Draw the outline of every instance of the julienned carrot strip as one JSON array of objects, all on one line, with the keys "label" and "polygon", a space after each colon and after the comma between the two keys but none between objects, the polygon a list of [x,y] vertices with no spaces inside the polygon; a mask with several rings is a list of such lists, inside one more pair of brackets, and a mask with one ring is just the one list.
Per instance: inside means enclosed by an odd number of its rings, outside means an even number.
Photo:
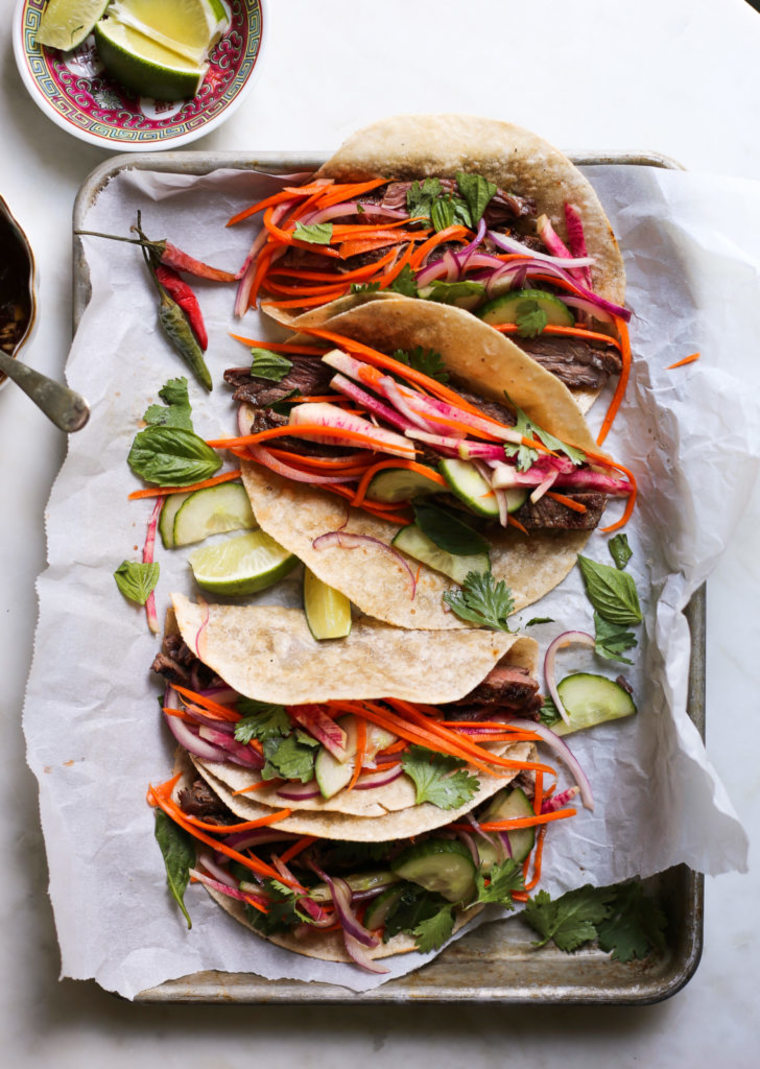
[{"label": "julienned carrot strip", "polygon": [[596,441],[600,446],[604,441],[611,427],[624,396],[631,369],[632,357],[629,334],[627,325],[621,317],[616,316],[615,320],[621,343],[622,368],[614,394]]},{"label": "julienned carrot strip", "polygon": [[666,367],[666,370],[676,369],[687,365],[697,361],[700,357],[700,352],[695,352],[685,357]]},{"label": "julienned carrot strip", "polygon": [[373,438],[369,435],[356,431],[333,427],[328,427],[318,424],[287,425],[268,429],[254,434],[232,438],[208,440],[206,444],[215,448],[237,447],[255,444],[277,437],[308,437],[322,436],[332,438],[345,438],[350,441],[363,442],[378,451],[385,452],[389,451],[386,443]]},{"label": "julienned carrot strip", "polygon": [[[363,510],[383,520],[403,526],[409,525],[412,521],[409,511],[392,511],[391,507],[386,507],[378,503],[370,503],[365,501],[362,506]],[[353,498],[354,492],[341,484],[336,484],[327,488],[331,492],[345,498],[350,502]]]},{"label": "julienned carrot strip", "polygon": [[341,281],[352,282],[366,281],[380,269],[390,263],[397,254],[397,250],[393,248],[386,254],[375,261],[362,267],[346,271],[342,271],[336,276],[335,272],[322,272],[285,266],[281,267],[275,267],[270,273],[270,277],[282,275],[305,281],[330,282],[335,283],[338,277]]},{"label": "julienned carrot strip", "polygon": [[189,814],[185,814],[185,818],[189,824],[198,829],[226,835],[230,833],[240,832],[266,826],[288,818],[292,812],[290,808],[285,808],[254,820],[222,825],[211,824]]},{"label": "julienned carrot strip", "polygon": [[453,241],[467,236],[468,232],[467,228],[458,225],[454,225],[444,229],[433,235],[418,248],[412,258],[411,266],[415,269],[423,262],[428,253],[439,244],[446,241]]},{"label": "julienned carrot strip", "polygon": [[261,251],[258,257],[248,298],[248,307],[255,308],[261,286],[271,262],[276,248],[272,243],[268,243]]},{"label": "julienned carrot strip", "polygon": [[510,513],[507,518],[508,525],[514,527],[524,534],[528,535],[529,533],[527,528],[516,519]]},{"label": "julienned carrot strip", "polygon": [[282,781],[278,779],[274,779],[270,780],[262,780],[244,788],[233,791],[233,795],[245,794],[251,792],[280,784]]},{"label": "julienned carrot strip", "polygon": [[620,464],[610,461],[610,466],[623,472],[631,482],[632,490],[630,494],[623,514],[617,522],[604,528],[600,528],[601,533],[609,533],[617,530],[624,526],[628,521],[633,513],[637,496],[637,483],[635,477],[631,471]]},{"label": "julienned carrot strip", "polygon": [[388,178],[378,178],[358,183],[348,183],[334,184],[323,193],[318,202],[320,208],[326,208],[344,201],[352,200],[389,182]]},{"label": "julienned carrot strip", "polygon": [[374,237],[358,238],[342,242],[338,248],[339,255],[343,261],[365,253],[377,251],[391,246],[394,248],[408,240],[408,234],[399,232],[395,234],[389,234],[384,237],[378,236]]},{"label": "julienned carrot strip", "polygon": [[324,347],[317,347],[294,344],[294,343],[273,342],[249,338],[232,333],[229,335],[234,339],[246,345],[280,353],[288,353],[302,355],[312,356],[318,359],[327,351]]},{"label": "julienned carrot strip", "polygon": [[301,837],[289,846],[280,856],[280,861],[287,864],[295,857],[302,852],[316,840],[316,836],[305,835]]},{"label": "julienned carrot strip", "polygon": [[362,451],[350,454],[343,457],[317,457],[307,456],[274,447],[270,447],[270,452],[275,456],[285,461],[300,461],[306,466],[317,468],[335,471],[352,466],[360,467],[367,462],[371,462],[373,454],[366,451]]},{"label": "julienned carrot strip", "polygon": [[127,496],[129,500],[166,496],[176,493],[190,492],[223,483],[240,479],[241,475],[240,469],[236,469],[214,477],[192,484],[180,486],[150,488],[134,491]]},{"label": "julienned carrot strip", "polygon": [[[541,825],[538,830],[533,859],[533,875],[531,879],[524,884],[525,891],[531,891],[540,881],[542,866],[543,847],[546,833],[546,825]],[[527,869],[524,874],[527,875]]]},{"label": "julienned carrot strip", "polygon": [[385,755],[391,755],[399,752],[405,749],[408,745],[408,741],[403,739],[399,739],[378,753],[378,756]]},{"label": "julienned carrot strip", "polygon": [[570,497],[555,491],[547,491],[547,495],[568,508],[580,513],[585,513],[587,510],[587,506],[582,503],[577,501]]},{"label": "julienned carrot strip", "polygon": [[[239,862],[256,873],[291,885],[291,881],[286,881],[275,869],[253,856],[247,856],[237,851],[218,840],[193,827],[187,820],[183,812],[164,791],[166,784],[157,788],[149,786],[148,797],[150,803],[159,807],[181,828],[206,845],[234,860]],[[177,778],[172,782],[176,783]]]},{"label": "julienned carrot strip", "polygon": [[[262,300],[262,307],[291,308],[303,308],[319,306],[326,303],[326,297],[323,295],[310,298],[304,297],[291,299],[275,300]],[[334,292],[327,300],[344,296],[348,293],[349,287],[347,286],[335,290]]]},{"label": "julienned carrot strip", "polygon": [[183,687],[177,684],[171,684],[172,688],[182,697],[215,714],[219,717],[228,721],[235,722],[241,718],[239,713],[235,710],[227,706],[222,705],[203,695],[188,688]]},{"label": "julienned carrot strip", "polygon": [[515,818],[507,820],[483,822],[479,825],[483,831],[506,831],[546,824],[554,820],[564,819],[576,815],[577,810],[574,806],[548,813],[538,814],[531,817]]},{"label": "julienned carrot strip", "polygon": [[[332,230],[332,238],[335,243],[343,238],[370,236],[380,237],[384,236],[386,232],[391,233],[400,230],[412,220],[404,219],[393,222],[386,222],[379,224],[334,224]],[[411,237],[426,233],[425,229],[412,232]]]},{"label": "julienned carrot strip", "polygon": [[354,760],[354,768],[352,776],[347,787],[348,790],[353,789],[361,773],[364,756],[366,751],[367,735],[367,721],[362,717],[356,717],[356,754]]},{"label": "julienned carrot strip", "polygon": [[333,279],[332,284],[320,285],[305,285],[290,286],[274,281],[270,274],[266,282],[267,293],[283,296],[320,296],[332,298],[338,290],[342,293],[347,291],[350,285],[347,280],[344,284],[339,277]]},{"label": "julienned carrot strip", "polygon": [[333,185],[333,180],[323,178],[299,187],[285,187],[279,192],[257,202],[231,218],[226,225],[229,226],[265,208],[293,199],[301,197],[307,197],[313,194]]},{"label": "julienned carrot strip", "polygon": [[420,474],[443,487],[447,486],[445,479],[435,470],[417,462],[399,459],[395,460],[387,460],[377,463],[366,469],[357,486],[356,494],[351,504],[358,508],[364,500],[369,484],[376,473],[389,468],[404,468]]},{"label": "julienned carrot strip", "polygon": [[401,273],[406,266],[410,264],[412,254],[414,249],[414,245],[411,241],[404,250],[401,256],[396,261],[391,263],[386,270],[382,271],[376,279],[379,282],[380,290],[385,290],[392,284]]},{"label": "julienned carrot strip", "polygon": [[[619,340],[610,335],[577,327],[548,324],[542,329],[541,334],[572,336],[601,341],[611,344],[619,350],[622,348]],[[506,323],[504,324],[490,324],[501,333],[510,334],[518,332],[519,328],[516,323]]]}]

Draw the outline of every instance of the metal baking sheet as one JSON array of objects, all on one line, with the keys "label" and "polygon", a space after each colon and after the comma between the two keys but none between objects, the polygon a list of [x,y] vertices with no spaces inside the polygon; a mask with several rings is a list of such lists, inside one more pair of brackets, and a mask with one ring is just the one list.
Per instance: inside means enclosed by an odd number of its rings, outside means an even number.
[{"label": "metal baking sheet", "polygon": [[[701,956],[703,941],[704,878],[682,864],[646,881],[647,889],[656,899],[668,918],[665,947],[642,962],[621,964],[594,947],[568,955],[549,946],[537,950],[532,947],[533,932],[517,918],[489,923],[461,938],[421,969],[369,991],[356,993],[339,986],[292,980],[271,981],[250,973],[203,972],[189,975],[141,992],[136,1001],[149,1002],[333,1003],[460,1002],[519,1004],[648,1004],[674,995],[693,976]],[[265,153],[246,158],[236,153],[168,152],[138,156],[122,155],[110,159],[93,171],[80,190],[74,206],[73,230],[82,229],[84,216],[105,186],[124,168],[200,176],[221,168],[286,172],[315,170],[327,156]],[[704,739],[705,727],[705,587],[696,592],[686,610],[692,641],[688,699],[688,713]],[[682,169],[676,161],[658,154],[602,154],[571,157],[577,165],[637,165]],[[74,236],[74,325],[75,329],[90,297],[89,272],[80,241]]]}]

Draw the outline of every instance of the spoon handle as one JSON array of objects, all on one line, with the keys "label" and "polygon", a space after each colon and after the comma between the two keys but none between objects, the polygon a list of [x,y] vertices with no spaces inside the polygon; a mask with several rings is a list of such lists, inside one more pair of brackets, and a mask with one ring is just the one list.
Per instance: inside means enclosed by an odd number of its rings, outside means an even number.
[{"label": "spoon handle", "polygon": [[55,425],[65,432],[73,432],[83,428],[89,417],[89,407],[82,397],[70,389],[22,363],[0,352],[0,372],[4,373],[17,384]]}]

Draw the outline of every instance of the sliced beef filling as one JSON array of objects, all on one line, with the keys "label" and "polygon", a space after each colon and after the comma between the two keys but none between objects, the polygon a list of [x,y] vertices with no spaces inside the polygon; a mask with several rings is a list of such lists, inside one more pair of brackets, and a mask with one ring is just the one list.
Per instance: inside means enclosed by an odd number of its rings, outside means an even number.
[{"label": "sliced beef filling", "polygon": [[153,671],[159,674],[169,683],[177,684],[198,691],[213,686],[223,684],[217,675],[207,666],[203,664],[186,644],[178,632],[164,635],[161,651],[156,656],[151,667]]},{"label": "sliced beef filling", "polygon": [[620,356],[613,344],[595,343],[571,336],[539,336],[532,338],[512,338],[521,348],[546,370],[553,374],[570,388],[580,388],[597,389],[604,385],[608,376],[618,374],[623,366]]},{"label": "sliced beef filling", "polygon": [[270,406],[295,391],[301,396],[320,395],[328,392],[330,382],[335,372],[318,358],[301,355],[292,355],[288,357],[293,366],[279,382],[254,377],[249,369],[241,368],[230,369],[224,373],[225,381],[235,387],[234,400],[238,402],[247,402],[263,408]]},{"label": "sliced beef filling", "polygon": [[441,706],[447,719],[482,720],[499,713],[504,713],[536,719],[542,703],[537,681],[523,668],[507,664],[498,664],[483,681],[464,697],[454,702]]},{"label": "sliced beef filling", "polygon": [[225,805],[213,792],[203,780],[199,777],[187,788],[180,790],[178,797],[179,807],[188,815],[199,818],[207,822],[223,825],[230,822],[231,814]]},{"label": "sliced beef filling", "polygon": [[606,505],[607,495],[597,491],[566,493],[562,491],[563,495],[570,498],[586,507],[586,512],[581,512],[573,509],[545,494],[534,504],[529,499],[513,513],[514,518],[526,528],[532,529],[591,530],[596,528]]}]

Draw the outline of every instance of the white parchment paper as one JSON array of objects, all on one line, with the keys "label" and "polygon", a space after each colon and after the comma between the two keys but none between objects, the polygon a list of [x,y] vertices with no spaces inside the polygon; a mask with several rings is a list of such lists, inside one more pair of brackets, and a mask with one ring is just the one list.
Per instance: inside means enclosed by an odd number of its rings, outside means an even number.
[{"label": "white parchment paper", "polygon": [[[633,686],[640,713],[630,719],[570,737],[570,745],[592,781],[597,807],[553,826],[547,838],[542,885],[553,895],[590,881],[601,885],[637,875],[646,876],[680,862],[707,873],[746,869],[747,839],[686,712],[690,638],[682,608],[709,573],[732,533],[756,474],[760,452],[760,414],[755,349],[760,331],[757,251],[760,247],[760,184],[628,165],[589,168],[626,255],[635,365],[624,406],[605,447],[637,473],[641,496],[635,520],[627,528],[634,555],[630,568],[644,597],[646,616],[633,668],[597,662],[574,649],[561,654],[560,673],[584,668],[616,675],[620,666]],[[413,953],[391,962],[387,977],[368,976],[354,966],[320,963],[282,951],[245,932],[194,886],[186,893],[194,923],[190,933],[167,893],[145,788],[168,777],[174,749],[160,722],[150,665],[158,647],[140,611],[123,601],[111,575],[122,559],[138,559],[152,502],[126,502],[138,484],[125,460],[142,415],[166,379],[186,372],[157,329],[155,299],[137,248],[95,238],[84,238],[93,292],[70,352],[67,379],[92,403],[91,423],[71,441],[47,509],[48,567],[38,580],[40,613],[24,715],[29,764],[39,780],[41,813],[64,976],[96,981],[128,998],[168,979],[208,969],[328,982],[361,991],[417,967],[430,957]],[[165,238],[217,266],[237,270],[255,233],[250,223],[225,230],[225,221],[240,208],[278,188],[271,178],[230,169],[201,178],[124,170],[100,192],[86,217],[86,228],[126,235],[139,207],[149,236]],[[211,338],[208,360],[215,384],[211,397],[190,381],[196,431],[207,438],[234,430],[234,409],[221,372],[248,362],[248,349],[230,337],[229,330],[254,338],[278,336],[256,313],[233,320],[233,287],[196,283]],[[517,616],[524,625],[535,615],[556,621],[528,629],[543,646],[566,628],[593,630],[592,613],[576,571],[555,592]],[[194,593],[185,552],[160,550],[159,616],[174,589]],[[298,605],[296,577],[260,597]],[[586,553],[609,564],[605,536],[594,534]],[[668,365],[697,349],[703,354],[698,363],[668,372]],[[601,398],[590,417],[598,425],[607,405]]]}]

